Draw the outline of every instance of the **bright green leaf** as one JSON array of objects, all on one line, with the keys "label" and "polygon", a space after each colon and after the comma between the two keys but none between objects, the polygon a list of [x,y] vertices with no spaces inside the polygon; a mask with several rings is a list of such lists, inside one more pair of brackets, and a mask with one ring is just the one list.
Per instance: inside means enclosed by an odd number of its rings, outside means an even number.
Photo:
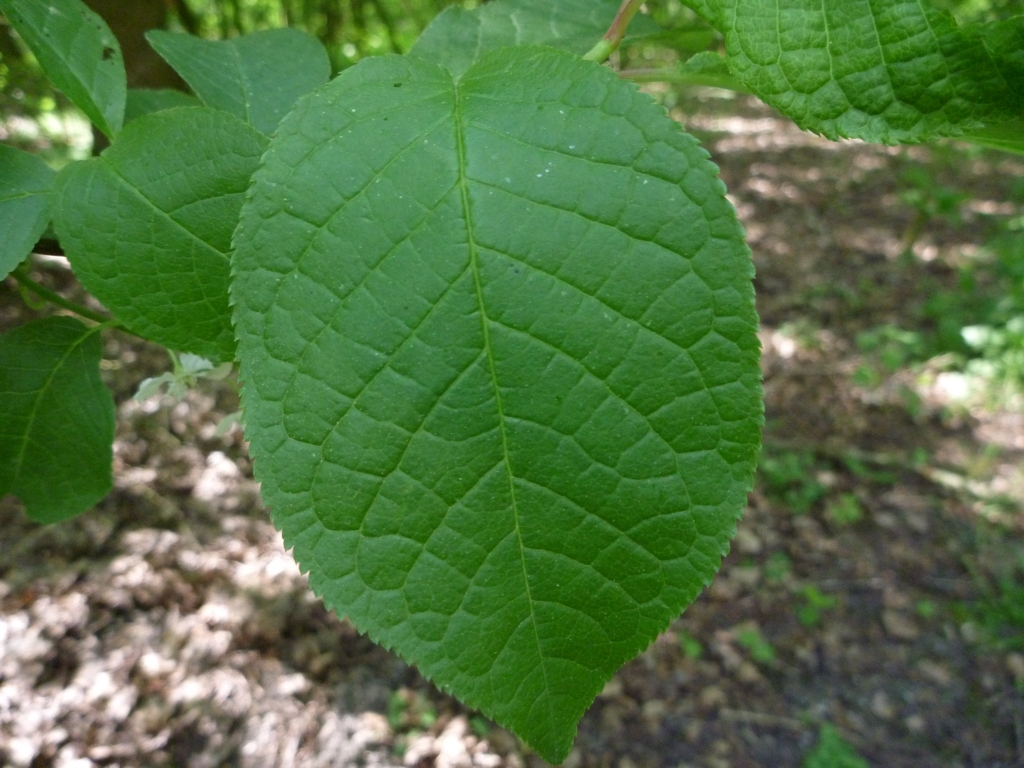
[{"label": "bright green leaf", "polygon": [[79,0],[0,0],[0,8],[35,56],[50,81],[84,112],[95,125],[109,137],[113,137],[121,128],[126,95],[126,77],[122,55],[118,42],[104,21]]},{"label": "bright green leaf", "polygon": [[716,169],[702,149],[647,96],[606,68],[548,48],[517,48],[491,53],[458,78],[428,61],[396,56],[365,59],[298,106],[283,124],[254,180],[236,235],[232,290],[241,361],[246,434],[266,503],[315,591],[334,609],[472,707],[517,732],[553,764],[567,756],[578,719],[617,668],[647,646],[699,592],[717,569],[750,487],[762,416],[750,254]]},{"label": "bright green leaf", "polygon": [[234,340],[227,295],[230,242],[247,187],[267,142],[266,138],[228,113],[204,107],[165,110],[134,120],[100,157],[68,166],[57,178],[54,219],[58,235],[79,280],[123,323],[134,332],[173,349],[192,352],[214,360],[233,360]]},{"label": "bright green leaf", "polygon": [[159,111],[177,107],[192,106],[200,106],[201,102],[195,97],[177,90],[169,89],[128,89],[124,119],[125,125],[144,115]]},{"label": "bright green leaf", "polygon": [[38,157],[5,145],[0,145],[0,233],[0,279],[7,276],[30,252],[49,222],[50,208],[50,194],[55,174],[43,160]]},{"label": "bright green leaf", "polygon": [[56,522],[84,512],[104,497],[111,488],[112,454],[115,414],[112,397],[101,381],[98,368],[102,350],[99,326],[90,328],[72,318],[57,316],[34,321],[0,336],[0,496],[11,492],[21,498],[30,519],[42,523]]},{"label": "bright green leaf", "polygon": [[324,48],[315,38],[297,29],[284,28],[261,31],[230,40],[211,41],[189,35],[152,30],[146,36],[151,45],[181,76],[206,105],[230,112],[265,134],[271,134],[299,97],[325,84],[330,76],[330,61]]},{"label": "bright green leaf", "polygon": [[[437,16],[415,43],[409,54],[446,66],[455,76],[464,73],[472,63],[488,52],[507,46],[541,44],[565,49],[580,54],[587,52],[604,35],[615,16],[621,0],[495,0],[468,11],[454,4]],[[630,26],[631,38],[657,32],[660,28],[648,17],[637,15]]]},{"label": "bright green leaf", "polygon": [[887,143],[905,143],[956,135],[987,123],[1024,115],[1024,21],[1018,19],[985,27],[959,28],[947,12],[936,10],[925,3],[887,0],[708,0],[718,26],[725,35],[729,67],[748,89],[803,127],[832,139],[847,137]]}]

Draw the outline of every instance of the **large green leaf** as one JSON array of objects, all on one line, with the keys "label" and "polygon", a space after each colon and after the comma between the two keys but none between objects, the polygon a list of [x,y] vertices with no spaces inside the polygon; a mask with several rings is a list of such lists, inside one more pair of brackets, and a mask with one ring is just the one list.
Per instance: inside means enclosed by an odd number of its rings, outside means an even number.
[{"label": "large green leaf", "polygon": [[[578,54],[584,54],[600,40],[613,20],[620,5],[620,0],[495,0],[468,11],[457,5],[450,6],[433,21],[415,43],[409,54],[444,65],[457,76],[464,73],[472,63],[488,52],[506,46],[541,44],[565,49]],[[632,38],[656,32],[660,29],[649,17],[636,16],[629,27]]]},{"label": "large green leaf", "polygon": [[307,99],[285,120],[255,179],[236,234],[232,290],[242,369],[246,432],[265,500],[316,593],[374,639],[394,648],[443,688],[516,731],[552,763],[566,757],[578,719],[617,667],[647,646],[698,593],[718,566],[750,486],[760,421],[758,353],[750,255],[718,174],[702,149],[648,97],[606,68],[548,48],[522,48],[487,55],[458,79],[432,62],[396,56],[365,60]]},{"label": "large green leaf", "polygon": [[134,120],[100,157],[66,167],[56,183],[54,219],[57,233],[78,278],[128,329],[166,346],[216,360],[232,360],[235,347],[228,300],[230,242],[247,187],[268,139],[230,114],[205,107],[186,107],[157,112]]},{"label": "large green leaf", "polygon": [[748,89],[803,127],[834,139],[847,137],[887,143],[913,142],[948,136],[1024,113],[1024,21],[1018,19],[984,28],[959,28],[949,14],[913,0],[710,0],[689,3],[698,7],[724,32],[730,68]]},{"label": "large green leaf", "polygon": [[102,348],[98,326],[90,328],[70,317],[52,317],[35,321],[0,336],[0,497],[10,492],[20,497],[30,518],[41,523],[57,522],[88,510],[110,490],[115,414],[113,400],[98,375]]},{"label": "large green leaf", "polygon": [[273,133],[280,121],[299,97],[326,83],[330,75],[330,61],[324,48],[315,38],[297,29],[285,28],[260,31],[231,40],[211,41],[189,35],[154,30],[147,33],[147,39],[153,47],[183,78],[206,105],[230,112],[265,134]]},{"label": "large green leaf", "polygon": [[126,77],[122,55],[118,42],[104,21],[79,0],[0,0],[0,8],[36,57],[48,78],[108,136],[112,137],[121,128],[126,94]]},{"label": "large green leaf", "polygon": [[29,253],[49,222],[50,206],[50,194],[55,174],[43,160],[38,157],[5,145],[0,145],[0,230],[3,234],[0,238],[0,279],[7,276]]}]

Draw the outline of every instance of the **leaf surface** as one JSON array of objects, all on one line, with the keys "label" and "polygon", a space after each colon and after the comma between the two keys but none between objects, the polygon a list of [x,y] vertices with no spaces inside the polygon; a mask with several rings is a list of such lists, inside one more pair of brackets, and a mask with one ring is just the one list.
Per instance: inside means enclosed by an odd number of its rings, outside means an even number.
[{"label": "leaf surface", "polygon": [[55,175],[54,171],[39,157],[5,145],[0,145],[0,230],[3,234],[0,238],[0,279],[7,276],[30,252],[49,222],[50,208],[50,193]]},{"label": "leaf surface", "polygon": [[884,143],[907,143],[960,134],[965,130],[1024,114],[1024,18],[987,26],[960,29],[950,14],[914,0],[709,0],[695,4],[724,32],[730,68],[748,89],[803,127],[832,139],[855,138]]},{"label": "leaf surface", "polygon": [[374,639],[396,650],[447,691],[517,732],[553,764],[567,756],[579,717],[618,667],[648,645],[698,593],[718,566],[750,488],[761,414],[751,260],[726,192],[705,152],[647,96],[599,65],[548,48],[518,48],[489,54],[458,78],[433,63],[397,56],[366,59],[302,102],[284,122],[257,173],[236,234],[232,295],[239,340],[246,431],[265,502],[316,593]]},{"label": "leaf surface", "polygon": [[104,21],[79,0],[0,0],[0,8],[35,56],[50,81],[84,112],[95,125],[109,137],[113,137],[121,128],[126,95],[126,75],[121,51],[117,40]]},{"label": "leaf surface", "polygon": [[111,487],[112,455],[115,415],[112,397],[100,379],[99,366],[102,350],[99,326],[89,328],[73,318],[58,316],[35,321],[0,336],[0,496],[11,492],[21,498],[30,519],[42,523],[58,522],[87,510],[105,496]]},{"label": "leaf surface", "polygon": [[128,90],[125,110],[124,123],[127,124],[141,116],[155,112],[177,107],[192,106],[201,106],[201,102],[194,96],[177,90],[169,89],[137,89],[133,88]]},{"label": "leaf surface", "polygon": [[235,345],[228,303],[230,241],[247,188],[267,142],[264,136],[228,113],[205,107],[186,107],[157,112],[134,120],[101,156],[67,166],[57,178],[54,219],[59,238],[79,280],[125,325],[138,334],[173,349],[225,361],[233,359]]},{"label": "leaf surface", "polygon": [[[447,8],[424,30],[409,54],[444,65],[457,76],[464,73],[472,63],[488,52],[504,47],[537,44],[561,48],[579,54],[585,53],[600,40],[613,20],[620,5],[620,0],[494,0],[468,11],[456,5]],[[649,17],[637,15],[630,25],[630,39],[656,32],[660,29]]]},{"label": "leaf surface", "polygon": [[152,30],[146,36],[151,45],[181,76],[206,105],[230,112],[263,133],[271,134],[299,97],[326,83],[330,75],[330,63],[326,50],[315,38],[297,29],[284,28],[260,31],[230,40],[211,41],[185,34]]}]

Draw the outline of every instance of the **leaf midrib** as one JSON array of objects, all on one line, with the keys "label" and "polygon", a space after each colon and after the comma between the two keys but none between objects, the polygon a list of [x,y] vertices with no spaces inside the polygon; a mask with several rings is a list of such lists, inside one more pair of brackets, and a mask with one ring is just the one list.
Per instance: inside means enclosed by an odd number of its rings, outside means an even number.
[{"label": "leaf midrib", "polygon": [[[490,338],[489,319],[487,315],[479,266],[479,253],[473,232],[470,198],[467,182],[467,162],[459,79],[453,78],[454,123],[458,166],[458,183],[466,229],[470,264],[481,320],[482,340],[494,393],[502,448],[502,455],[508,481],[519,558],[521,565],[537,654],[543,677],[545,693],[551,690],[544,658],[540,644],[534,600],[532,596],[525,558],[525,547],[523,543],[518,506],[508,444],[507,429],[502,400]],[[548,718],[551,723],[555,718],[548,699]]]},{"label": "leaf midrib", "polygon": [[[184,233],[190,238],[229,262],[229,255],[207,242],[190,230],[146,195],[133,181],[123,174],[117,166],[101,155],[98,159],[102,161],[105,167],[133,194],[147,205],[162,218]],[[200,198],[178,207],[175,211],[187,206],[226,196],[226,194],[214,196],[210,198]]]}]

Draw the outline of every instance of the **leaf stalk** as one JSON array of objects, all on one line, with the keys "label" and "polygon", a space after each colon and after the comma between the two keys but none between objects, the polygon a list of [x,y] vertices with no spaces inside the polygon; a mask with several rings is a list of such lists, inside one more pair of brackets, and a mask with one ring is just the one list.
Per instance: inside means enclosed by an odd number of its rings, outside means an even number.
[{"label": "leaf stalk", "polygon": [[645,0],[624,0],[604,37],[587,53],[582,57],[587,60],[603,63],[619,46],[626,33],[629,24]]},{"label": "leaf stalk", "polygon": [[13,270],[10,274],[21,287],[50,303],[72,312],[82,317],[105,326],[126,330],[111,318],[69,300],[46,288],[28,276],[27,271],[23,264]]}]

